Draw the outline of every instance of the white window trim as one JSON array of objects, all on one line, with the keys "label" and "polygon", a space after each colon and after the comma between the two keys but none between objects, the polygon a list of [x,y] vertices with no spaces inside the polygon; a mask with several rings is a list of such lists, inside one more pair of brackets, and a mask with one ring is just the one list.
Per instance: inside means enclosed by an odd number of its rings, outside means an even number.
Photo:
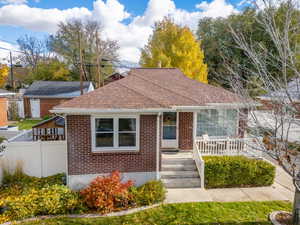
[{"label": "white window trim", "polygon": [[[125,152],[132,151],[136,152],[139,151],[140,141],[140,116],[138,115],[98,115],[96,116],[91,116],[91,130],[92,148],[92,152],[107,152],[111,153],[118,152]],[[113,120],[114,131],[113,134],[113,139],[114,147],[96,147],[96,141],[95,120],[97,119],[101,119],[103,118],[112,118]],[[120,147],[118,146],[119,138],[119,125],[118,120],[123,118],[132,118],[136,119],[136,146],[134,147]]]}]

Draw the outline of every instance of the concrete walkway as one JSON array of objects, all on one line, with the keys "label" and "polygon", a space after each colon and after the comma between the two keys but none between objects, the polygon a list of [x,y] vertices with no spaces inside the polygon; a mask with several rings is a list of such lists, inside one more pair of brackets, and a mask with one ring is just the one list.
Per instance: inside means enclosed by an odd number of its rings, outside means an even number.
[{"label": "concrete walkway", "polygon": [[262,201],[281,200],[285,200],[292,201],[294,196],[294,187],[292,182],[292,178],[281,168],[277,166],[276,169],[276,175],[274,185],[267,187],[243,188],[233,188],[211,189],[189,188],[191,189],[167,189],[167,196],[165,202],[168,203],[191,202],[201,202],[216,201],[220,202],[243,201]]}]

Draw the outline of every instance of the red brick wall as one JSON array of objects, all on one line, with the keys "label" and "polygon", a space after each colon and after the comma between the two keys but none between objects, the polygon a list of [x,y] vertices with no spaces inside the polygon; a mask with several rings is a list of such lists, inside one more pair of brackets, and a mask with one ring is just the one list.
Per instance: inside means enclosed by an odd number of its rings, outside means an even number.
[{"label": "red brick wall", "polygon": [[3,127],[8,125],[7,122],[8,122],[7,119],[7,98],[1,97],[0,98],[0,127]]},{"label": "red brick wall", "polygon": [[49,98],[50,99],[46,98],[42,98],[41,100],[40,98],[40,116],[41,118],[47,115],[50,115],[51,113],[50,111],[54,106],[59,105],[59,104],[64,102],[65,101],[69,100],[71,99],[54,98],[53,99]]},{"label": "red brick wall", "polygon": [[68,171],[69,175],[93,174],[104,173],[108,173],[118,169],[121,172],[156,172],[156,122],[157,117],[154,115],[140,115],[140,151],[133,153],[92,153],[91,144],[91,127],[90,116],[76,115],[72,116],[67,116],[67,131],[68,153]]},{"label": "red brick wall", "polygon": [[180,112],[179,115],[179,149],[184,150],[192,150],[193,148],[193,112]]}]

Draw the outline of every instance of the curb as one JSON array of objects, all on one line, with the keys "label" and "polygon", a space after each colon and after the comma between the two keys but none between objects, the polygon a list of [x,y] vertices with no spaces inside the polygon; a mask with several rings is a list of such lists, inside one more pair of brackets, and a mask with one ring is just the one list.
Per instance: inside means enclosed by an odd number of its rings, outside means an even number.
[{"label": "curb", "polygon": [[275,211],[269,214],[269,218],[272,224],[275,225],[283,225],[276,220],[276,215],[280,213],[284,213],[291,214],[290,212],[284,211]]},{"label": "curb", "polygon": [[17,221],[13,221],[7,222],[0,224],[1,225],[8,225],[17,224],[25,222],[28,222],[32,221],[49,219],[58,218],[98,218],[105,217],[122,216],[131,214],[142,211],[160,206],[163,203],[160,203],[149,206],[145,206],[137,208],[132,208],[130,209],[117,212],[114,212],[106,214],[99,214],[95,213],[91,214],[77,214],[57,215],[48,215],[35,217]]}]

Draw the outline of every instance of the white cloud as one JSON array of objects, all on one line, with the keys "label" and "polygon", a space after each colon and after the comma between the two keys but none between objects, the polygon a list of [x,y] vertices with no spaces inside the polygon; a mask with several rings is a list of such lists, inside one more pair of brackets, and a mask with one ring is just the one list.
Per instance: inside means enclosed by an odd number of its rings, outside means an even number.
[{"label": "white cloud", "polygon": [[[191,12],[177,8],[173,0],[149,0],[147,7],[143,15],[136,16],[132,16],[118,0],[95,0],[93,4],[93,11],[83,7],[79,8],[72,8],[64,10],[54,9],[46,9],[30,7],[24,4],[19,5],[13,4],[6,5],[0,8],[0,25],[20,26],[35,31],[44,31],[52,33],[57,30],[57,24],[61,21],[65,21],[72,18],[92,18],[100,21],[103,26],[104,37],[118,41],[121,48],[119,52],[121,59],[129,61],[138,62],[141,48],[146,44],[148,39],[152,32],[153,26],[155,22],[162,19],[166,16],[173,18],[175,22],[181,25],[186,25],[195,31],[199,19],[206,16],[211,17],[225,17],[236,11],[233,5],[226,2],[226,0],[214,0],[209,3],[205,1],[196,5],[195,11]],[[131,22],[125,24],[124,20],[129,18]]]},{"label": "white cloud", "polygon": [[3,25],[19,26],[35,31],[55,32],[57,29],[57,24],[62,21],[73,18],[82,18],[87,17],[91,15],[91,13],[88,9],[84,8],[73,8],[64,10],[60,10],[55,8],[51,9],[34,8],[24,4],[18,5],[14,5],[6,5],[0,8],[0,24]]},{"label": "white cloud", "polygon": [[202,12],[202,16],[209,17],[214,17],[212,18],[220,17],[224,17],[229,15],[234,12],[238,12],[236,11],[233,5],[227,3],[226,0],[215,0],[209,3],[205,1],[202,2],[196,5],[196,8],[200,9]]},{"label": "white cloud", "polygon": [[27,3],[27,0],[0,0],[0,3],[3,4],[22,4]]},{"label": "white cloud", "polygon": [[[0,63],[8,63],[9,55],[9,51],[7,50],[1,49],[2,48],[13,50],[18,50],[18,46],[13,44],[8,43],[0,40],[0,59]],[[13,52],[13,56],[16,56],[20,54],[17,52]]]}]

